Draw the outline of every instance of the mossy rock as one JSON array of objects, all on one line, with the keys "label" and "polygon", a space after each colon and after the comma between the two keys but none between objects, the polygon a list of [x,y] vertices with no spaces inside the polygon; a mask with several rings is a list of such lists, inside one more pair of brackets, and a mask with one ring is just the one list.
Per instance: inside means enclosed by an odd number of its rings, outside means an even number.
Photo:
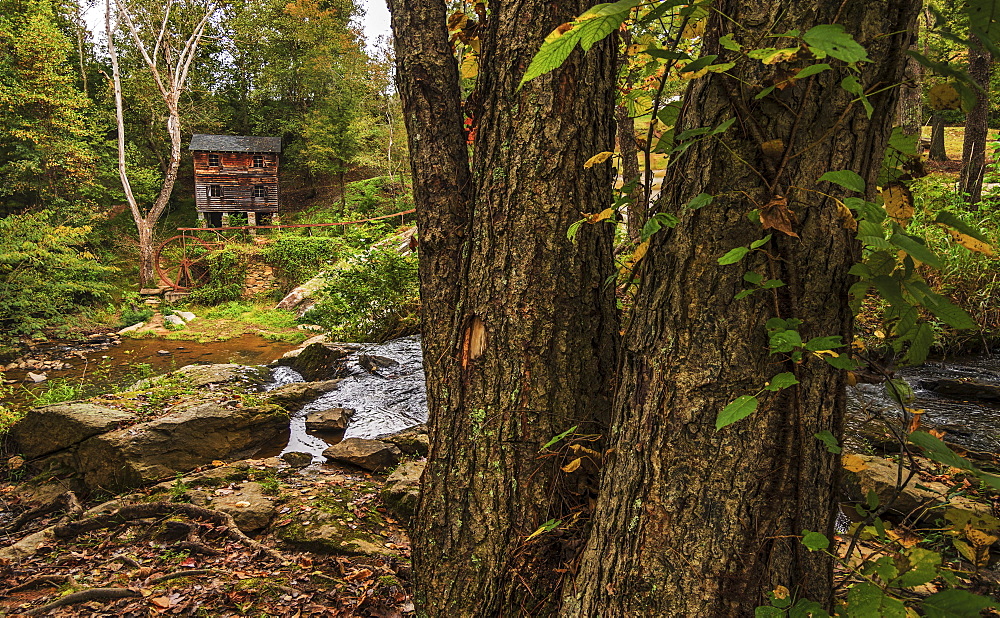
[{"label": "mossy rock", "polygon": [[350,506],[356,494],[349,488],[329,488],[331,490],[308,502],[312,510],[293,513],[289,522],[279,520],[273,527],[274,536],[292,548],[322,554],[395,556],[395,552],[385,547],[387,540],[380,532],[387,526],[384,518],[376,511],[369,509],[360,517],[355,515]]}]

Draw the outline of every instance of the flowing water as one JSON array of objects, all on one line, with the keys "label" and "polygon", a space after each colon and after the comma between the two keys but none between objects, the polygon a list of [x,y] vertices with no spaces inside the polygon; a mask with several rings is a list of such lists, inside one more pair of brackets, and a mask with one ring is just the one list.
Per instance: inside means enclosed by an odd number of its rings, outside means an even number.
[{"label": "flowing water", "polygon": [[[365,344],[345,359],[340,374],[344,376],[337,389],[320,396],[291,417],[289,442],[280,452],[306,452],[312,454],[315,460],[322,460],[321,454],[327,447],[343,438],[373,438],[405,429],[426,421],[427,407],[419,336],[399,338],[383,344]],[[331,408],[349,408],[355,410],[343,435],[321,436],[308,433],[305,428],[305,418],[312,412]],[[302,375],[287,367],[278,367],[274,371],[268,390],[290,383],[303,381]],[[382,357],[396,362],[392,365],[370,371],[358,363],[365,355]]]},{"label": "flowing water", "polygon": [[[948,431],[945,440],[974,451],[1000,454],[1000,404],[979,401],[966,401],[940,396],[920,386],[921,381],[942,379],[971,380],[992,385],[1000,385],[1000,356],[984,356],[964,359],[950,359],[947,363],[929,362],[920,367],[902,368],[896,371],[895,377],[905,379],[915,392],[916,400],[907,407],[926,410],[921,420],[925,425]],[[882,385],[860,384],[848,389],[849,408],[854,414],[854,424],[861,412],[868,411],[881,411],[891,418],[899,418],[899,407],[886,393]]]}]

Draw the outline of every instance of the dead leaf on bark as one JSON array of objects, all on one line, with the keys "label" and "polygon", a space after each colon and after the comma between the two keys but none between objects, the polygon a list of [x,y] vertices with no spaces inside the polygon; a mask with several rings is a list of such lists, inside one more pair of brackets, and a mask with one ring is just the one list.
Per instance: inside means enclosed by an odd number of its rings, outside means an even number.
[{"label": "dead leaf on bark", "polygon": [[785,147],[783,140],[779,139],[774,139],[762,143],[761,146],[762,151],[765,156],[771,159],[780,159],[784,153]]},{"label": "dead leaf on bark", "polygon": [[860,472],[864,470],[868,467],[865,461],[857,455],[851,454],[845,454],[842,458],[842,464],[845,469],[851,472]]},{"label": "dead leaf on bark", "polygon": [[774,229],[796,238],[800,237],[793,230],[792,226],[798,222],[794,214],[788,207],[787,199],[782,196],[776,196],[759,210],[759,215],[764,229]]}]

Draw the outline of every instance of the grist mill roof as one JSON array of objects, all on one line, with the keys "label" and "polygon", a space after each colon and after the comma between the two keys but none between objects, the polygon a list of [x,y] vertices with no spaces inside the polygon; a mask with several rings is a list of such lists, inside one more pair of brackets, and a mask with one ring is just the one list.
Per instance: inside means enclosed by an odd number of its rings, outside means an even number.
[{"label": "grist mill roof", "polygon": [[196,151],[241,152],[277,153],[281,151],[281,137],[193,134],[191,140],[189,150]]}]

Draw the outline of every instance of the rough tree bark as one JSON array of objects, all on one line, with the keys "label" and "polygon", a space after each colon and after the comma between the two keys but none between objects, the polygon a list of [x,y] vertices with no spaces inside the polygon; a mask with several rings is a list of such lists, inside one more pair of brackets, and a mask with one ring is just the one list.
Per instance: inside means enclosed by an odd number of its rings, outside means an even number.
[{"label": "rough tree bark", "polygon": [[630,199],[627,212],[627,222],[628,238],[634,242],[639,242],[647,211],[638,160],[639,149],[634,128],[634,121],[624,106],[618,105],[615,110],[615,116],[617,127],[617,141],[622,159],[622,174],[623,182],[627,185],[630,181],[636,183],[630,194]]},{"label": "rough tree bark", "polygon": [[114,96],[116,105],[119,175],[138,233],[140,260],[140,286],[146,286],[155,281],[154,264],[153,228],[166,208],[176,181],[181,155],[179,100],[186,86],[189,71],[205,28],[215,9],[211,5],[180,49],[172,49],[173,34],[168,31],[170,14],[173,0],[168,0],[152,52],[145,44],[127,9],[119,0],[115,0],[117,15],[122,18],[161,95],[167,110],[166,127],[171,143],[170,158],[165,170],[163,184],[153,204],[144,212],[135,197],[128,178],[125,157],[125,132],[123,112],[121,77],[112,26],[111,0],[105,0],[105,22],[109,53],[112,63]]},{"label": "rough tree bark", "polygon": [[968,194],[967,203],[974,208],[981,201],[983,179],[985,171],[985,156],[989,109],[990,71],[992,56],[986,48],[980,44],[976,37],[972,36],[973,45],[969,49],[969,59],[968,72],[973,81],[978,84],[976,106],[967,114],[963,143],[963,167],[959,182],[959,191]]},{"label": "rough tree bark", "polygon": [[[899,99],[898,116],[897,124],[901,127],[904,134],[921,136],[923,124],[923,92],[922,77],[923,71],[922,67],[914,57],[907,57],[904,78]],[[914,47],[914,51],[920,51]]]},{"label": "rough tree bark", "polygon": [[[642,283],[625,337],[611,436],[612,457],[605,465],[593,529],[574,587],[565,597],[564,616],[748,616],[776,585],[786,585],[793,594],[829,605],[832,601],[832,561],[821,552],[808,552],[798,540],[804,528],[832,535],[840,462],[813,435],[823,429],[842,436],[845,401],[845,375],[814,356],[797,365],[769,355],[764,323],[774,317],[802,319],[802,337],[838,335],[851,342],[852,318],[847,301],[850,267],[861,255],[851,223],[835,201],[816,191],[846,198],[843,188],[816,181],[826,170],[853,169],[873,187],[896,110],[897,88],[873,92],[900,82],[920,0],[842,1],[723,0],[713,5],[703,53],[720,55],[718,62],[734,61],[737,80],[716,73],[692,83],[679,126],[686,129],[737,120],[727,134],[694,145],[672,165],[658,209],[678,215],[677,228],[654,236],[641,269]],[[767,84],[781,68],[736,58],[717,43],[720,36],[732,32],[746,48],[767,46],[766,33],[808,29],[822,23],[840,23],[865,46],[874,62],[863,66],[859,77],[875,110],[870,121],[859,103],[839,86],[847,69],[826,71],[755,102],[758,89],[743,84]],[[756,393],[768,377],[791,370],[802,384],[762,401],[756,414],[717,433],[716,415],[738,395]],[[797,218],[794,238],[750,222],[747,214],[783,195]],[[748,269],[784,281],[787,286],[734,301]],[[776,238],[735,266],[719,266],[716,259],[771,232]],[[713,204],[694,211],[680,207],[701,191],[716,196]]]},{"label": "rough tree bark", "polygon": [[944,134],[945,124],[943,116],[939,113],[935,113],[932,117],[931,141],[928,155],[930,160],[935,161],[947,161],[948,159],[945,148]]},{"label": "rough tree bark", "polygon": [[518,82],[546,34],[590,7],[585,0],[556,4],[538,0],[491,3],[488,22],[480,26],[481,48],[475,152],[470,168],[465,159],[455,62],[447,40],[444,0],[391,0],[390,6],[413,172],[421,252],[420,276],[431,447],[413,534],[415,583],[420,610],[431,616],[551,614],[558,603],[559,567],[571,562],[583,544],[578,530],[526,540],[546,520],[564,518],[588,500],[587,473],[563,474],[561,457],[539,457],[542,444],[575,424],[581,432],[603,433],[608,420],[617,335],[613,289],[604,282],[613,273],[611,225],[584,226],[574,243],[567,239],[567,228],[585,212],[600,212],[611,202],[609,162],[584,170],[588,157],[613,148],[614,50],[606,41],[584,56],[577,51],[561,68],[518,89]]}]

